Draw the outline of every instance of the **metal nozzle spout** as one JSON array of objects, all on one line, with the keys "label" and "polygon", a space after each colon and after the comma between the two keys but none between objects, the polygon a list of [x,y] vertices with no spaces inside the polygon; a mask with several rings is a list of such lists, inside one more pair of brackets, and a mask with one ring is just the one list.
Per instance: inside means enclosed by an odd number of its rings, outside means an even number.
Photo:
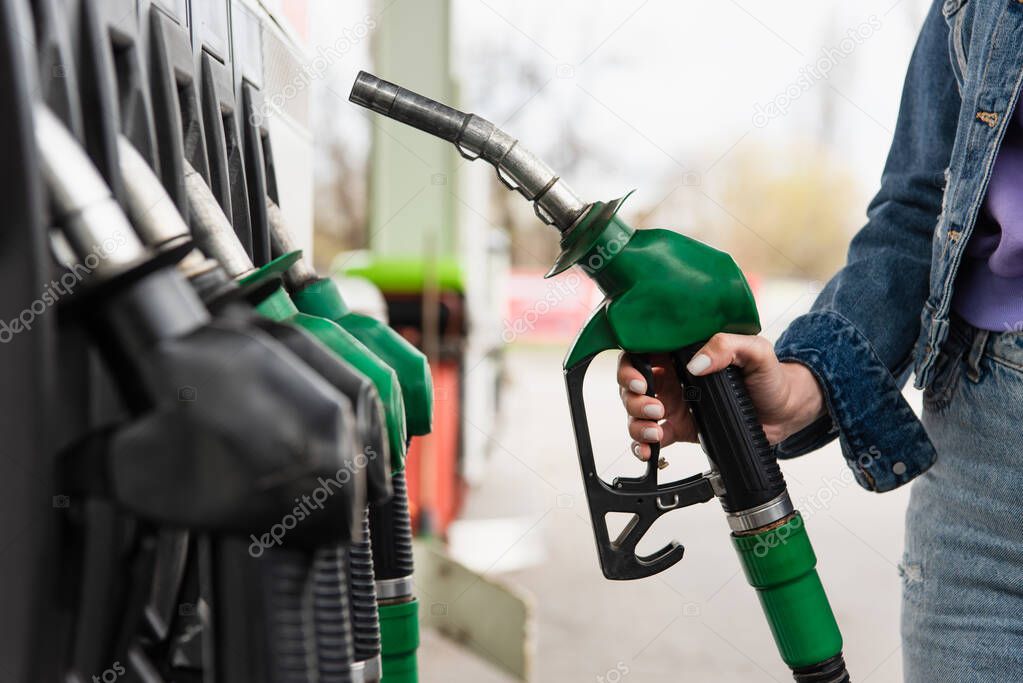
[{"label": "metal nozzle spout", "polygon": [[[272,256],[276,258],[297,251],[298,248],[287,226],[281,209],[271,198],[267,196],[266,205]],[[319,278],[316,272],[305,258],[300,258],[286,271],[283,276],[288,289],[296,293]]]},{"label": "metal nozzle spout", "polygon": [[192,234],[197,245],[206,254],[218,261],[230,277],[239,279],[256,270],[252,262],[238,238],[230,222],[203,178],[186,160],[184,179],[192,222]]},{"label": "metal nozzle spout", "polygon": [[[145,245],[157,251],[172,249],[191,240],[189,228],[173,200],[166,191],[156,173],[129,140],[123,134],[118,136],[118,156],[126,192],[126,209],[138,235]],[[192,249],[178,264],[179,270],[189,278],[208,273],[219,266],[216,262],[207,258],[197,249]]]},{"label": "metal nozzle spout", "polygon": [[509,188],[517,191],[534,204],[535,212],[545,223],[552,224],[563,232],[571,227],[588,206],[540,159],[520,145],[517,140],[483,118],[462,112],[364,72],[360,72],[354,84],[349,98],[352,102],[455,144],[462,156],[471,160],[481,157],[496,168],[500,180]]},{"label": "metal nozzle spout", "polygon": [[37,103],[34,107],[35,137],[40,156],[40,164],[53,206],[58,215],[54,216],[78,260],[90,267],[90,278],[100,281],[115,277],[146,259],[148,254],[99,172],[78,142],[57,116],[45,105]]}]

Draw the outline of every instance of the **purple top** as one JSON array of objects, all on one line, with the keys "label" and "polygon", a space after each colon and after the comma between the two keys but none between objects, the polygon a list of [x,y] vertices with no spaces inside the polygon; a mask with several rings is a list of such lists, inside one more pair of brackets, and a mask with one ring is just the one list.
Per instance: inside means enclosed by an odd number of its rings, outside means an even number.
[{"label": "purple top", "polygon": [[963,257],[955,285],[952,307],[963,319],[977,328],[1001,332],[1023,330],[1023,110],[1017,109],[994,165],[984,205]]}]

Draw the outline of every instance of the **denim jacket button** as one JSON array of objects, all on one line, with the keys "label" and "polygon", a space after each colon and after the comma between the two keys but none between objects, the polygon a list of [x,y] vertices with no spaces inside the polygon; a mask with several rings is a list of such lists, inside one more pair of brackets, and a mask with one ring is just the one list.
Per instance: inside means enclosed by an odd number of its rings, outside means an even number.
[{"label": "denim jacket button", "polygon": [[999,119],[999,112],[981,111],[976,112],[976,119],[986,124],[990,128],[994,128],[997,126]]}]

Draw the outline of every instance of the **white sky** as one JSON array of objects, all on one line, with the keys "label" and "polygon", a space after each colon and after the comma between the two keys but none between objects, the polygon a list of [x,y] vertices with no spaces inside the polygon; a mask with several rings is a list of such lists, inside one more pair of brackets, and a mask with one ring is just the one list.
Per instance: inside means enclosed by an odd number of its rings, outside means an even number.
[{"label": "white sky", "polygon": [[[834,105],[833,150],[848,162],[865,200],[875,191],[894,126],[904,72],[929,0],[865,0],[855,3],[796,0],[766,4],[743,0],[544,0],[453,0],[452,64],[463,98],[459,106],[500,123],[558,169],[562,128],[571,122],[587,145],[588,162],[574,172],[570,181],[585,197],[615,197],[634,187],[650,201],[686,169],[703,171],[716,159],[745,145],[782,147],[791,142],[815,139],[819,135],[821,103],[827,94]],[[325,83],[333,92],[318,100],[330,111],[331,128],[362,154],[370,136],[361,112],[334,95],[346,96],[357,70],[371,67],[367,41],[363,41],[333,67]],[[369,12],[370,3],[311,0],[312,45],[333,43],[343,28],[357,25]],[[802,69],[818,61],[829,47],[834,67],[827,78],[814,80],[792,103],[788,112],[762,127],[753,126],[753,112],[798,81]],[[850,30],[862,32],[858,42],[841,42]],[[416,0],[393,0],[386,11],[399,11],[402,3]],[[521,78],[524,68],[535,77],[530,85]]]}]

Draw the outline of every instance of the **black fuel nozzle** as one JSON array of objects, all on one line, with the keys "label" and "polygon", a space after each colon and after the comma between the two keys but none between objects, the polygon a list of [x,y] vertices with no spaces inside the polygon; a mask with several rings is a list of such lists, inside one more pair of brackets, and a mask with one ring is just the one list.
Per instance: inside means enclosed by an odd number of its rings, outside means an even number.
[{"label": "black fuel nozzle", "polygon": [[[271,650],[271,667],[232,659],[228,669],[232,676],[254,679],[269,668],[275,681],[286,673],[305,681],[307,659],[325,680],[347,680],[345,676],[373,670],[365,654],[365,615],[377,613],[374,595],[365,600],[365,566],[354,558],[369,554],[366,506],[354,511],[361,533],[344,543],[325,543],[307,556],[296,550],[277,548],[267,555],[256,573],[246,563],[230,564],[238,561],[238,547],[221,548],[221,561],[238,580],[251,585],[228,604],[245,603],[248,609],[225,609],[230,631],[246,631],[246,620],[259,619],[267,623],[267,634],[252,641],[240,640],[233,650],[242,651],[251,647],[250,642],[263,643]],[[354,464],[362,471],[344,473],[365,478],[368,502],[382,503],[391,497],[392,489],[382,404],[374,384],[302,329],[257,315],[249,302],[264,299],[266,292],[240,287],[217,261],[207,259],[197,247],[179,265],[199,292],[209,294],[208,304],[217,318],[235,320],[264,331],[286,347],[351,401],[355,414],[356,454]],[[155,248],[190,239],[189,229],[146,160],[122,137],[120,155],[130,213],[143,240]],[[203,243],[225,258],[233,270],[249,272],[254,269],[212,194],[202,191],[201,178],[189,169],[189,203]],[[303,628],[286,624],[293,618],[300,618]],[[252,600],[252,592],[267,596],[262,602]],[[309,641],[301,633],[306,630],[315,635]],[[372,569],[369,565],[369,587],[372,592]],[[266,613],[259,613],[260,605],[266,605]]]},{"label": "black fuel nozzle", "polygon": [[[68,460],[69,471],[76,482],[106,495],[142,518],[184,527],[262,534],[294,510],[297,499],[343,471],[356,471],[351,403],[278,342],[248,325],[227,319],[213,319],[179,272],[157,260],[141,242],[82,149],[46,106],[36,105],[35,130],[44,177],[49,188],[55,219],[70,244],[89,296],[78,311],[93,334],[134,415],[130,421],[89,439]],[[287,542],[303,543],[325,538],[357,538],[361,533],[361,511],[365,504],[364,480],[353,478],[342,494],[326,497],[323,511],[288,533]]]},{"label": "black fuel nozzle", "polygon": [[[360,513],[362,535],[344,547],[318,556],[314,577],[316,600],[314,610],[319,645],[317,649],[321,674],[345,672],[368,681],[380,680],[380,636],[367,511],[365,507]],[[390,465],[388,436],[385,427],[384,408],[374,384],[305,329],[267,319],[259,324],[298,352],[302,358],[357,401],[360,432],[365,440],[363,463],[370,502],[384,504],[393,494]],[[186,164],[185,181],[193,223],[193,230],[199,243],[220,261],[228,273],[235,277],[247,277],[257,272],[230,228],[229,223],[202,178]],[[333,630],[350,634],[353,646],[350,665],[343,665],[328,655],[333,637],[329,635]],[[342,591],[344,595],[344,626],[337,622]],[[340,571],[348,582],[343,586],[334,578]],[[281,290],[278,296],[287,297]]]},{"label": "black fuel nozzle", "polygon": [[[276,322],[256,314],[245,299],[247,292],[236,283],[218,261],[209,258],[196,246],[179,262],[178,267],[187,276],[210,310],[219,319],[229,318],[264,331],[286,347],[350,400],[354,413],[357,459],[373,457],[370,466],[363,467],[367,480],[367,494],[369,502],[381,502],[389,498],[392,491],[382,404],[373,383],[300,328]],[[164,249],[184,243],[192,244],[189,228],[153,170],[128,141],[122,137],[119,141],[120,163],[125,182],[128,210],[136,231],[147,245],[155,249]],[[197,195],[194,191],[189,194],[189,201],[207,244],[220,240],[240,247],[228,252],[234,267],[247,271],[253,268],[211,193]],[[201,183],[201,178],[193,172],[189,177]]]}]

